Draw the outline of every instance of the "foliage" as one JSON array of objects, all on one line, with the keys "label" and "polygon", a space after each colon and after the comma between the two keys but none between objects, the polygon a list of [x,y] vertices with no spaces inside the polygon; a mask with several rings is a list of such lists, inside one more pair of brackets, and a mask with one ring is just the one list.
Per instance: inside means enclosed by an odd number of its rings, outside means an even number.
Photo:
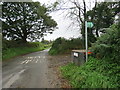
[{"label": "foliage", "polygon": [[71,85],[73,86],[71,87],[78,88],[115,88],[120,87],[119,82],[120,84],[120,75],[119,70],[120,72],[120,66],[116,63],[112,64],[108,62],[110,60],[108,59],[104,59],[100,60],[90,57],[88,61],[88,62],[83,65],[79,67],[75,65],[72,63],[69,64],[65,66],[63,66],[60,68],[62,72],[63,77],[64,77],[69,80]]},{"label": "foliage", "polygon": [[58,38],[54,41],[52,46],[49,52],[49,54],[53,55],[60,54],[67,53],[74,49],[82,49],[83,48],[82,41],[80,38],[75,39],[67,40],[64,38],[60,38],[62,37]]},{"label": "foliage", "polygon": [[47,40],[42,40],[41,42],[45,44],[50,44],[51,42]]},{"label": "foliage", "polygon": [[19,39],[24,41],[25,43],[27,39],[28,39],[32,41],[32,40],[36,39],[36,40],[40,38],[47,32],[52,32],[55,28],[57,24],[51,17],[52,16],[49,16],[47,12],[47,8],[43,5],[42,5],[38,2],[3,2],[2,7],[2,29],[3,37],[8,39],[11,40],[19,40]]},{"label": "foliage", "polygon": [[79,67],[74,65],[73,63],[62,67],[61,68],[62,73],[65,78],[69,79],[70,82],[73,87],[78,88],[120,88],[120,84],[119,86],[120,80],[120,60],[119,62],[120,54],[120,33],[119,22],[118,24],[114,24],[107,29],[105,34],[101,35],[94,44],[93,44],[91,49],[93,53],[93,56],[98,57],[96,58],[90,57],[88,61],[83,65]]},{"label": "foliage", "polygon": [[[96,36],[99,37],[99,31],[101,31],[101,29],[107,28],[113,24],[114,23],[115,15],[120,12],[120,1],[118,2],[95,2],[95,5],[90,3],[90,4],[95,7],[93,7],[92,10],[90,8],[88,4],[87,5],[87,1],[83,0],[82,1],[80,0],[66,0],[68,1],[60,0],[56,0],[58,1],[54,3],[53,6],[55,9],[52,10],[63,10],[67,12],[67,13],[66,17],[67,16],[72,19],[74,24],[73,25],[81,26],[79,28],[79,29],[82,35],[82,38],[85,39],[85,21],[88,21],[93,22],[94,26],[93,28],[88,28],[88,37],[91,37],[88,40],[89,44],[90,42],[89,46],[96,41]],[[72,4],[68,7],[67,7],[69,2],[69,4]],[[90,10],[86,11],[88,7],[88,9]],[[91,18],[91,19],[89,18],[90,16]],[[83,45],[85,43],[84,41]]]},{"label": "foliage", "polygon": [[99,3],[97,1],[95,7],[91,10],[87,12],[87,16],[91,17],[91,18],[90,22],[91,20],[94,24],[94,28],[96,32],[96,36],[99,37],[99,35],[98,31],[99,31],[104,28],[108,28],[110,26],[114,23],[115,16],[119,11],[120,13],[120,2],[103,2]]},{"label": "foliage", "polygon": [[94,53],[94,57],[95,56],[98,58],[104,58],[108,57],[112,59],[113,63],[114,62],[120,63],[120,59],[119,61],[120,57],[120,29],[118,24],[115,24],[113,25],[109,28],[107,29],[105,34],[104,34],[100,37],[98,39],[92,46],[92,49]]},{"label": "foliage", "polygon": [[52,45],[48,44],[44,44],[39,42],[34,42],[22,43],[19,41],[13,41],[3,40],[2,56],[2,60],[10,59],[10,58],[20,55],[33,52],[38,51],[40,51],[48,48]]},{"label": "foliage", "polygon": [[[85,39],[85,22],[87,19],[87,7],[88,9],[87,1],[83,0],[82,1],[80,0],[65,0],[67,1],[63,0],[58,0],[55,2],[54,3],[52,7],[54,8],[52,9],[53,11],[60,10],[64,10],[66,12],[66,16],[72,20],[71,25],[69,26],[74,27],[76,25],[77,28],[76,29],[80,30],[81,35],[82,39]],[[90,37],[92,38],[89,38],[90,43],[95,41],[95,37],[92,31],[92,29],[87,31],[90,31],[88,32]],[[70,4],[68,8],[68,2]],[[86,40],[83,40],[84,43],[82,44],[86,43],[84,41]]]},{"label": "foliage", "polygon": [[40,43],[38,42],[34,42],[30,43],[32,42],[23,43],[22,40],[15,41],[13,40],[7,40],[3,39],[2,42],[2,49],[3,51],[9,48],[14,48],[27,46],[25,47],[36,47],[40,46]]}]

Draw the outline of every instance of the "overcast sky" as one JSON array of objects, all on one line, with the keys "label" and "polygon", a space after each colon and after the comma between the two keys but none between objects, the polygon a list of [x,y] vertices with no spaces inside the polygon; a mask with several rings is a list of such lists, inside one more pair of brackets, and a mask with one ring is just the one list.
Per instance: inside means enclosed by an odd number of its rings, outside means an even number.
[{"label": "overcast sky", "polygon": [[[76,38],[81,36],[80,33],[80,31],[74,26],[75,27],[71,26],[73,27],[69,27],[72,21],[68,18],[65,18],[65,15],[67,15],[62,12],[64,11],[56,11],[58,12],[53,12],[50,14],[55,21],[57,22],[58,26],[57,25],[58,29],[53,32],[52,34],[48,34],[48,35],[44,37],[44,39],[49,40],[54,40],[59,37],[63,37],[68,39],[71,38]],[[32,0],[34,1],[38,1],[43,4],[49,4],[54,2],[57,0]],[[87,1],[89,2],[90,0]]]}]

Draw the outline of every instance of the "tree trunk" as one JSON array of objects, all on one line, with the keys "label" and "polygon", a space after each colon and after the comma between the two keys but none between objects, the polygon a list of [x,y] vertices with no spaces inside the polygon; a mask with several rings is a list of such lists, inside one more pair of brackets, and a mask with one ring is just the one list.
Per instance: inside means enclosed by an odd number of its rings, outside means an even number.
[{"label": "tree trunk", "polygon": [[23,24],[23,39],[22,37],[23,42],[27,42],[26,38],[27,40],[27,35],[26,24],[26,20],[25,7],[23,3],[23,20],[24,18],[23,22],[24,26]]},{"label": "tree trunk", "polygon": [[23,37],[22,40],[25,44],[27,41],[25,37]]},{"label": "tree trunk", "polygon": [[96,31],[96,36],[99,37],[98,30],[97,28]]}]

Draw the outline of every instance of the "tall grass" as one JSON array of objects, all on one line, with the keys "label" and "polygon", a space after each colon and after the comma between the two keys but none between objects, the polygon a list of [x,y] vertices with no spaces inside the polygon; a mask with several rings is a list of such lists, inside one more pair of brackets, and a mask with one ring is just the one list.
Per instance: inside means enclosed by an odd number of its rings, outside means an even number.
[{"label": "tall grass", "polygon": [[69,80],[72,87],[77,88],[116,88],[120,87],[119,82],[120,84],[120,75],[119,70],[120,72],[120,65],[119,67],[117,63],[110,63],[103,59],[104,60],[98,60],[94,58],[89,58],[89,61],[82,66],[79,67],[77,66],[73,63],[71,63],[65,66],[63,66],[60,68],[62,72],[63,77]]}]

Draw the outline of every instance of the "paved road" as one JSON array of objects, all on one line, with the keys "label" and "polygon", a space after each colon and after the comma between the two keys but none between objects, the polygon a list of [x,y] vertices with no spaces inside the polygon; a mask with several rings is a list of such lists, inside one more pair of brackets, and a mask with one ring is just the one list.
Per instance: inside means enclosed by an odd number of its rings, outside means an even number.
[{"label": "paved road", "polygon": [[45,50],[43,51],[36,52],[22,56],[15,58],[14,59],[7,62],[3,62],[2,75],[2,84],[3,88],[53,88],[54,86],[50,84],[50,81],[48,77],[49,76],[48,69],[49,71],[48,66],[47,54],[48,50]]}]

